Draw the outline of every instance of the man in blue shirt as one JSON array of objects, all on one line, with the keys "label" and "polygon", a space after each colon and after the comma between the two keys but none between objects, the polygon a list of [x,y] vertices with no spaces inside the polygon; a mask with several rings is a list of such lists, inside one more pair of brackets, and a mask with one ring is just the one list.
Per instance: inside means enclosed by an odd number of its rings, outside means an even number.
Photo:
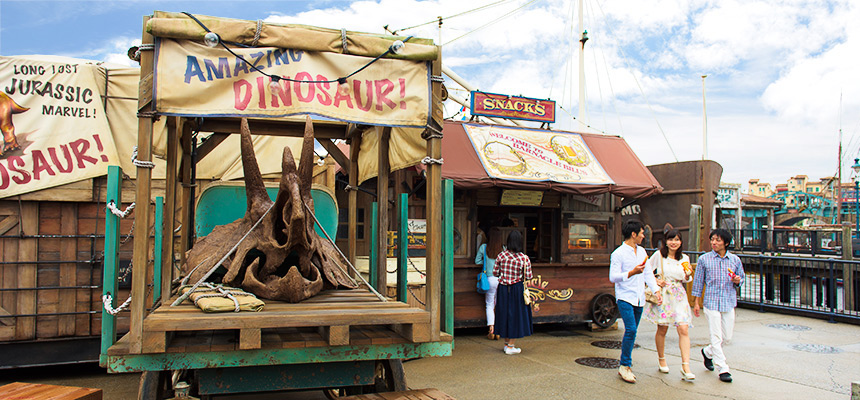
[{"label": "man in blue shirt", "polygon": [[709,234],[712,251],[699,257],[693,281],[692,294],[695,299],[693,310],[696,317],[700,317],[701,301],[704,296],[704,312],[708,319],[710,338],[710,344],[702,349],[705,367],[709,370],[713,371],[715,367],[719,368],[719,379],[724,382],[732,382],[732,377],[722,347],[723,341],[727,342],[731,340],[735,318],[735,308],[737,304],[737,289],[744,283],[745,275],[741,261],[737,256],[728,252],[727,247],[731,242],[731,235],[726,229],[716,229]]},{"label": "man in blue shirt", "polygon": [[652,270],[645,267],[648,257],[644,249],[639,245],[644,238],[644,230],[642,224],[638,221],[633,220],[625,223],[622,227],[622,234],[625,241],[611,254],[610,265],[610,281],[614,283],[618,309],[625,327],[625,331],[622,342],[622,349],[618,373],[625,382],[634,383],[636,379],[631,369],[632,365],[632,353],[639,324],[645,302],[644,289],[646,284],[658,296],[658,301],[663,301]]}]

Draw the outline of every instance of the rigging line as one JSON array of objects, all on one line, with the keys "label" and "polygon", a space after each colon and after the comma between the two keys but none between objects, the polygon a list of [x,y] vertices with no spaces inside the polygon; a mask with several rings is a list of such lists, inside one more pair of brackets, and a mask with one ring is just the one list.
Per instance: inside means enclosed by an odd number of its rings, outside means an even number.
[{"label": "rigging line", "polygon": [[[623,48],[619,42],[618,44],[618,49],[626,66],[633,77],[648,107],[651,112],[660,131],[676,162],[679,162],[678,158],[673,149],[658,119],[650,102],[632,68],[625,53],[624,54]],[[608,30],[610,31],[610,34],[615,35],[608,23],[608,19],[605,14],[599,2],[597,4]]]},{"label": "rigging line", "polygon": [[465,33],[443,44],[444,47],[455,41],[463,37],[476,32],[503,19],[508,17],[512,15],[522,9],[537,2],[538,0],[532,0],[525,4],[481,26],[471,31]]},{"label": "rigging line", "polygon": [[399,29],[390,32],[396,35],[396,32],[401,32],[423,26],[438,23],[440,18],[443,20],[445,20],[464,15],[487,8],[495,6],[510,1],[508,0],[501,0],[494,3],[487,4],[483,6],[466,11],[446,17],[440,17],[427,22],[423,23],[413,26]]},{"label": "rigging line", "polygon": [[[604,128],[608,130],[608,123],[606,119],[606,113],[602,93],[602,87],[600,77],[599,69],[597,61],[595,45],[593,44],[590,48],[595,68],[595,73],[598,87],[598,91],[600,102],[601,114],[603,118],[604,124]],[[593,11],[592,7],[590,3],[586,2],[587,9],[589,10],[589,21],[594,23],[593,18]],[[595,24],[591,26],[597,26]],[[608,78],[608,72],[607,75]]]},{"label": "rigging line", "polygon": [[[554,85],[559,75],[565,68],[558,68],[553,75],[553,79],[551,80],[551,84],[548,97],[552,99],[552,94],[554,89]],[[553,65],[567,65],[562,63],[565,58],[565,53],[562,48],[563,47],[559,46],[557,62],[550,64]],[[572,27],[572,18],[566,20],[563,32],[571,32],[570,36],[571,40],[573,38]],[[562,88],[562,101],[564,94],[564,89],[566,86],[566,75]],[[566,59],[571,60],[573,55],[568,51]],[[572,9],[573,1],[568,2],[569,6],[572,14]]]},{"label": "rigging line", "polygon": [[[624,136],[624,132],[621,117],[618,111],[616,101],[616,96],[614,92],[614,88],[612,84],[611,75],[609,71],[609,67],[602,46],[600,50],[602,60],[603,58],[604,68],[607,72],[607,79],[609,86],[611,95],[610,99],[613,109],[618,120],[619,127],[622,137]],[[602,34],[595,33],[595,40],[598,40],[598,42],[602,43],[602,39],[598,39],[598,37],[602,38]]]}]

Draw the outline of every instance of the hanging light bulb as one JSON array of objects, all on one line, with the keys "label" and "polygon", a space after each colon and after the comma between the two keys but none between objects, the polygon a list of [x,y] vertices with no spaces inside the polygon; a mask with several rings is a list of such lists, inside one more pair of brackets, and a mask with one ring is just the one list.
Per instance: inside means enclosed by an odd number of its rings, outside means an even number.
[{"label": "hanging light bulb", "polygon": [[204,36],[204,42],[208,47],[212,47],[212,48],[216,47],[220,43],[220,39],[219,35],[215,33],[210,31],[211,32],[207,32]]},{"label": "hanging light bulb", "polygon": [[341,96],[349,96],[350,90],[350,86],[346,78],[339,78],[337,79],[338,85],[338,94]]},{"label": "hanging light bulb", "polygon": [[395,40],[391,45],[389,50],[393,53],[398,54],[399,54],[402,49],[405,45],[403,41],[399,40]]},{"label": "hanging light bulb", "polygon": [[269,85],[270,90],[273,95],[277,95],[281,92],[281,87],[280,83],[281,77],[276,75],[272,75],[271,77],[271,81]]}]

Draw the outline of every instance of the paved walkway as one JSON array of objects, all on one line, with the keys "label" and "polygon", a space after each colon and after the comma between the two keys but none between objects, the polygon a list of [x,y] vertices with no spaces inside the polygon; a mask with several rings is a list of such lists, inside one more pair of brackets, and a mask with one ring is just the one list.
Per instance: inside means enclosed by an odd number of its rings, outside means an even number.
[{"label": "paved walkway", "polygon": [[510,356],[502,354],[503,342],[487,340],[479,331],[456,334],[454,356],[447,358],[413,360],[405,364],[408,385],[413,388],[436,387],[459,399],[577,399],[584,398],[619,399],[637,398],[732,399],[845,399],[850,397],[851,381],[860,381],[860,326],[841,323],[833,324],[820,320],[738,309],[733,343],[725,347],[734,380],[731,384],[718,381],[717,374],[704,369],[700,349],[707,344],[707,322],[705,318],[695,318],[691,334],[693,350],[691,368],[698,377],[694,383],[681,381],[677,332],[670,330],[666,345],[670,374],[662,374],[657,369],[657,358],[653,338],[657,327],[643,318],[633,356],[637,384],[629,384],[620,380],[616,370],[592,368],[578,364],[573,360],[583,357],[605,357],[617,359],[621,351],[594,347],[591,342],[601,340],[620,340],[623,329],[608,332],[570,331],[558,326],[541,329],[534,335],[517,342],[523,353]]},{"label": "paved walkway", "polygon": [[[523,350],[523,354],[508,356],[502,353],[502,341],[488,341],[481,330],[457,331],[453,357],[410,360],[404,364],[408,386],[412,388],[438,388],[461,400],[554,399],[715,399],[849,399],[851,381],[860,381],[860,326],[842,323],[832,324],[820,320],[738,309],[734,342],[725,348],[734,379],[733,384],[720,382],[715,373],[704,370],[700,350],[707,342],[707,324],[704,318],[695,319],[691,330],[693,349],[692,371],[698,376],[694,384],[680,381],[680,360],[676,332],[671,331],[667,338],[667,358],[672,372],[663,375],[656,370],[657,358],[653,341],[655,326],[643,319],[633,357],[638,383],[631,385],[620,380],[615,369],[599,369],[578,364],[573,360],[583,357],[604,357],[617,359],[621,351],[594,347],[591,342],[603,340],[620,340],[623,331],[591,332],[562,325],[539,326],[537,334],[517,342]],[[108,375],[96,366],[66,366],[3,371],[0,375],[0,384],[17,381],[101,388],[105,390],[105,399],[135,399],[139,374]],[[325,399],[320,391],[302,393],[224,396],[230,399]]]}]

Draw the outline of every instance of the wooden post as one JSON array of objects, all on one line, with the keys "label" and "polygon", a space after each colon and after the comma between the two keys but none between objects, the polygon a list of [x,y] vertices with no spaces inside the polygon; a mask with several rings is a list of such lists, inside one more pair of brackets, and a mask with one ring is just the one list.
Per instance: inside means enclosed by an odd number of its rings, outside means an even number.
[{"label": "wooden post", "polygon": [[[151,168],[136,167],[136,200],[133,257],[132,278],[131,322],[129,334],[129,351],[132,355],[141,353],[143,321],[146,306],[145,301],[147,284],[146,280],[148,264],[150,214],[151,176]],[[152,110],[153,60],[154,51],[142,51],[140,65],[141,65],[138,104],[138,113],[147,113]],[[152,126],[153,122],[151,117],[144,115],[139,117],[138,134],[138,152],[137,159],[141,161],[152,161]],[[153,44],[153,35],[148,34],[144,28],[142,35],[142,44]],[[150,17],[146,15],[142,24],[145,28]]]},{"label": "wooden post", "polygon": [[[427,165],[426,176],[426,189],[427,193],[426,208],[427,232],[425,301],[427,310],[430,314],[431,341],[439,341],[441,334],[441,278],[442,256],[442,198],[441,165],[432,161]],[[432,82],[432,118],[430,127],[441,133],[443,124],[441,90],[441,82]],[[439,134],[430,130],[427,137],[427,156],[433,160],[442,160],[441,138]],[[441,76],[441,47],[439,47],[439,57],[433,61],[431,75],[436,76]]]},{"label": "wooden post", "polygon": [[378,149],[377,201],[378,207],[377,239],[376,247],[371,249],[371,253],[375,251],[378,255],[377,260],[377,290],[384,294],[387,293],[387,234],[389,226],[389,186],[390,166],[388,155],[391,127],[377,127]]},{"label": "wooden post", "polygon": [[702,206],[693,204],[690,209],[689,224],[689,239],[688,241],[692,247],[689,251],[700,251],[701,233]]},{"label": "wooden post", "polygon": [[[350,168],[349,172],[348,209],[348,225],[349,229],[348,236],[348,257],[351,264],[355,265],[357,254],[357,217],[358,209],[357,205],[358,183],[358,159],[360,150],[361,138],[361,134],[357,133],[352,136],[350,146]],[[354,276],[354,270],[349,270],[350,276]]]},{"label": "wooden post", "polygon": [[179,250],[180,254],[180,265],[185,265],[185,254],[189,248],[189,238],[192,233],[191,216],[190,200],[192,187],[190,186],[192,180],[191,173],[192,169],[191,128],[187,123],[180,132],[180,146],[182,151],[181,164],[181,187],[180,191],[179,202],[181,209],[181,225]]},{"label": "wooden post", "polygon": [[774,218],[774,209],[770,208],[769,207],[768,211],[768,217],[767,215],[768,220],[767,239],[766,237],[767,243],[766,248],[770,251],[775,251],[775,243],[773,242],[774,224],[775,223]]},{"label": "wooden post", "polygon": [[[168,123],[167,154],[165,192],[164,228],[162,237],[163,249],[162,254],[156,254],[155,257],[161,257],[163,268],[161,284],[162,291],[161,296],[162,304],[168,303],[171,295],[171,285],[174,269],[174,236],[176,208],[178,151],[180,133],[182,132],[184,120],[179,117],[173,117],[174,124]],[[174,127],[171,132],[171,124]]]},{"label": "wooden post", "polygon": [[[117,286],[118,254],[120,230],[120,218],[109,211],[106,214],[104,249],[103,286],[103,295],[111,294],[112,298],[111,307],[117,307]],[[116,342],[116,321],[115,317],[102,308],[101,317],[101,339],[100,364],[104,365],[108,349]],[[108,178],[106,192],[106,204],[112,201],[119,206],[121,199],[122,169],[117,166],[108,166]]]}]

